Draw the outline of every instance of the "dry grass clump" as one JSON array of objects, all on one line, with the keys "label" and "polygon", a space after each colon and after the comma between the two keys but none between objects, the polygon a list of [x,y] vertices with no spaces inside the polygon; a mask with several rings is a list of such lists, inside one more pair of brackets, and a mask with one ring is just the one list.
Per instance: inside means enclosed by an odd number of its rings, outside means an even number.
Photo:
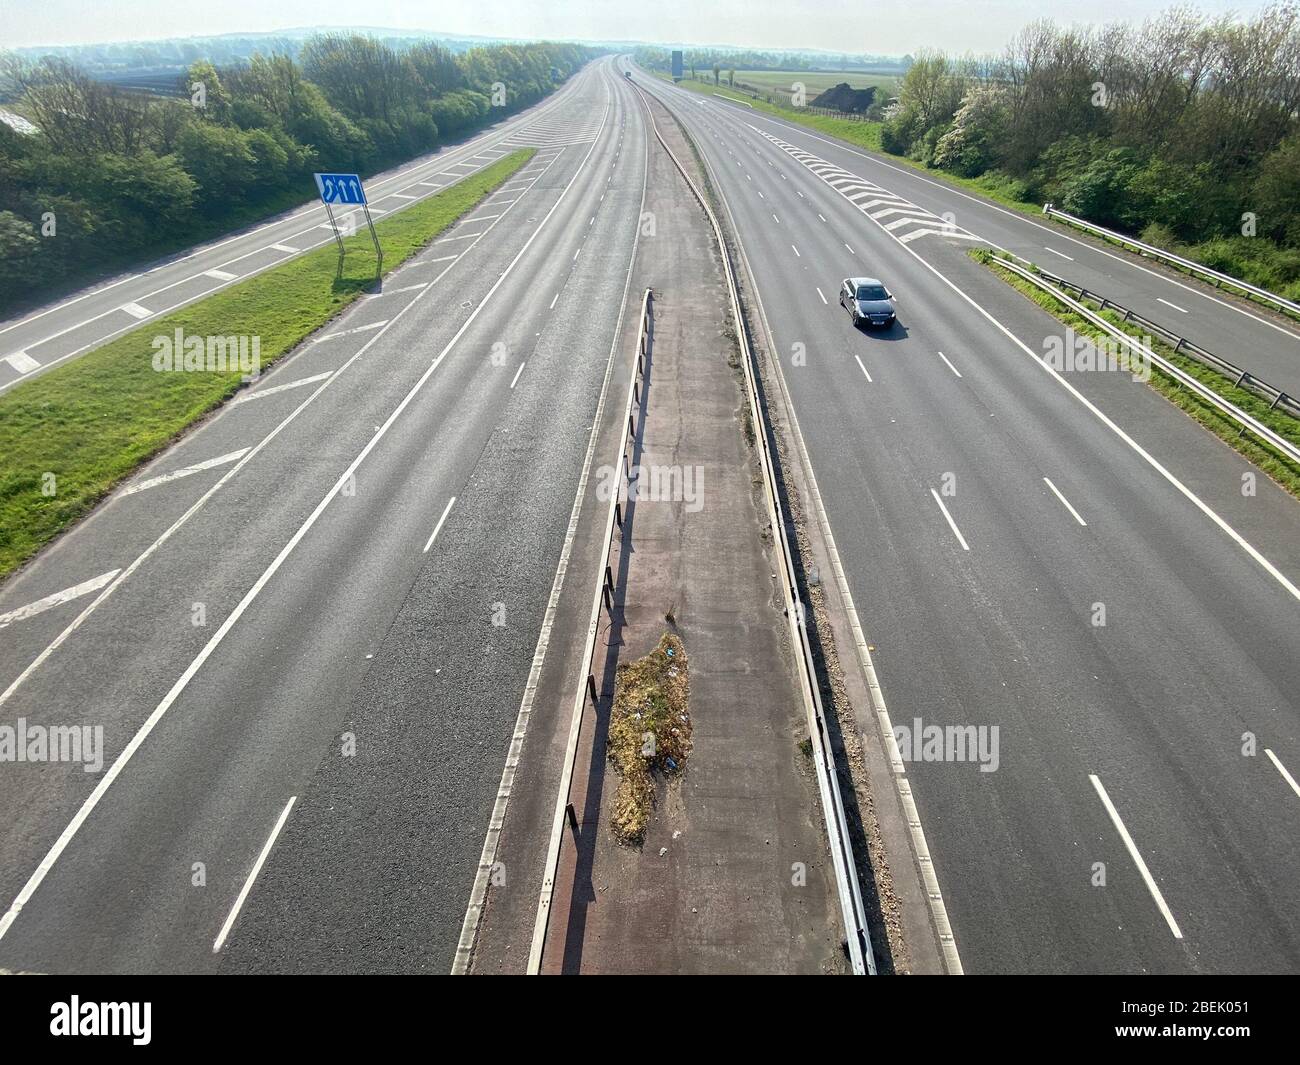
[{"label": "dry grass clump", "polygon": [[689,683],[687,659],[682,642],[676,634],[666,633],[646,657],[619,666],[608,732],[608,753],[621,778],[614,802],[612,830],[620,844],[641,844],[655,802],[654,771],[668,776],[680,773],[690,752],[692,728],[689,712]]}]

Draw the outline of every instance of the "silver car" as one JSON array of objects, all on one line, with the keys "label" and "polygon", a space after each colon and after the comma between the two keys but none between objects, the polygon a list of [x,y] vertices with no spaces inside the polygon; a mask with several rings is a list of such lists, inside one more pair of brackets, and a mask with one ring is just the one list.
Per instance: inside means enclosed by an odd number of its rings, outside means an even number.
[{"label": "silver car", "polygon": [[855,327],[865,324],[877,326],[890,326],[897,319],[893,296],[878,278],[846,278],[841,285],[839,299],[840,305],[849,311]]}]

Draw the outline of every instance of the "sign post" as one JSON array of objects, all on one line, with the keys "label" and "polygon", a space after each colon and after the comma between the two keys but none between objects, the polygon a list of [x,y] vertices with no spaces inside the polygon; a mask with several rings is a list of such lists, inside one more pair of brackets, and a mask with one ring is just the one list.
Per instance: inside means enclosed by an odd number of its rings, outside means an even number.
[{"label": "sign post", "polygon": [[344,246],[333,211],[333,206],[359,206],[363,210],[374,245],[377,259],[376,276],[382,275],[382,252],[369,210],[363,183],[358,175],[337,173],[315,173],[314,176],[322,203],[325,207],[339,251],[338,276],[342,276],[344,256]]}]

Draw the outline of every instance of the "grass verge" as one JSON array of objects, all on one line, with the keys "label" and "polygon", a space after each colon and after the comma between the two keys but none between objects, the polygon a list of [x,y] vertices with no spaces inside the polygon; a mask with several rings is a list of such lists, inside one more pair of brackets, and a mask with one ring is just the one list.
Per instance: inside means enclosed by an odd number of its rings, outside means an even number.
[{"label": "grass verge", "polygon": [[[1238,424],[1182,385],[1158,366],[1153,364],[1149,384],[1187,414],[1253,463],[1285,490],[1300,499],[1300,465],[1252,435],[1242,435]],[[1155,352],[1288,440],[1300,446],[1300,421],[1284,411],[1269,408],[1268,403],[1253,393],[1238,387],[1232,379],[1181,353],[1175,353],[1172,346],[1157,338],[1151,338],[1149,345]],[[968,254],[984,264],[1010,285],[1075,331],[1076,335],[1109,340],[1108,334],[1061,303],[1052,296],[1007,270],[1000,268],[998,257],[986,249],[972,249]],[[1085,301],[1106,320],[1127,332],[1132,326],[1110,310],[1102,311],[1096,301]]]},{"label": "grass verge", "polygon": [[689,682],[687,658],[680,637],[666,632],[648,656],[619,666],[608,728],[608,755],[621,777],[614,801],[611,828],[618,842],[631,845],[642,844],[655,799],[654,771],[666,776],[680,773],[691,750],[692,725],[689,712]]},{"label": "grass verge", "polygon": [[[336,278],[337,251],[331,243],[162,317],[15,388],[0,399],[0,580],[102,500],[117,484],[243,387],[241,372],[158,372],[153,369],[154,338],[174,335],[259,337],[263,370],[358,299],[374,282],[376,255],[365,227],[346,242],[345,275]],[[504,157],[485,170],[376,223],[387,274],[413,256],[505,182],[535,154],[531,148]]]}]

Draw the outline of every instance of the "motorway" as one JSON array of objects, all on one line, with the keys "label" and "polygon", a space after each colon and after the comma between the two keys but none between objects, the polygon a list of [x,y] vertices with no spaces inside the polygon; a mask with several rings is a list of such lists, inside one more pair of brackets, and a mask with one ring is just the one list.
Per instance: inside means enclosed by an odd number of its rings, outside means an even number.
[{"label": "motorway", "polygon": [[871,213],[904,230],[949,226],[951,230],[1012,253],[1117,302],[1243,368],[1292,395],[1300,395],[1300,325],[1121,251],[1062,225],[1027,216],[929,176],[912,168],[719,96],[678,89],[684,108],[692,100],[696,109],[708,108],[744,129],[777,138],[817,157],[827,168],[824,179],[835,180],[834,168],[886,190],[885,196],[857,197],[859,205],[888,199],[871,208]]},{"label": "motorway", "polygon": [[[147,322],[334,240],[334,233],[323,206],[315,200],[307,206],[241,232],[216,240],[142,270],[124,275],[10,321],[0,321],[0,393]],[[573,109],[581,94],[581,78],[575,78],[547,99],[505,119],[467,140],[367,179],[366,188],[371,215],[378,218],[394,213],[484,168],[519,147],[562,145],[573,141],[573,130],[590,122],[590,116]],[[349,220],[357,229],[364,230],[365,218],[358,209]],[[334,215],[341,230],[346,231],[350,216],[341,210]]]},{"label": "motorway", "polygon": [[141,473],[0,590],[0,713],[5,724],[103,725],[106,755],[99,775],[70,763],[10,764],[0,776],[0,801],[9,814],[0,833],[0,968],[44,972],[449,971],[518,711],[570,540],[580,475],[592,458],[602,394],[619,380],[614,347],[643,197],[645,141],[630,88],[601,61],[584,68],[546,109],[543,124],[514,123],[512,143],[538,145],[536,159],[469,216]]},{"label": "motorway", "polygon": [[[670,106],[699,145],[751,276],[750,298],[797,420],[894,725],[976,726],[998,737],[997,768],[956,760],[910,760],[906,765],[965,972],[1262,972],[1300,968],[1300,844],[1297,839],[1300,687],[1300,509],[1263,476],[1248,495],[1250,465],[1149,388],[1115,372],[1056,374],[1041,358],[1061,324],[968,258],[980,236],[1041,262],[1046,244],[1075,257],[1058,271],[1165,322],[1228,358],[1266,357],[1261,374],[1279,384],[1296,351],[1291,331],[1187,289],[1178,299],[1188,313],[1152,311],[1184,284],[1047,228],[781,121],[637,73],[636,82]],[[835,297],[841,278],[879,275],[896,295],[899,323],[878,333],[855,331]],[[943,213],[952,211],[960,231],[942,231]]]},{"label": "motorway", "polygon": [[[588,574],[584,484],[627,369],[616,355],[645,196],[647,132],[634,92],[608,59],[590,65],[552,98],[476,140],[372,185],[372,202],[415,195],[527,143],[540,149],[532,163],[454,228],[153,463],[0,589],[0,725],[103,726],[105,769],[93,775],[74,763],[9,763],[1,774],[0,969],[52,972],[449,971],[513,735],[527,722],[542,653],[576,658],[574,603],[592,594],[562,573]],[[791,125],[637,74],[695,137],[745,264],[747,294],[801,433],[894,723],[997,728],[997,770],[949,759],[906,764],[966,972],[1289,972],[1300,968],[1300,851],[1295,832],[1300,766],[1300,510],[1243,460],[1148,387],[1117,373],[1054,373],[1040,357],[1059,324],[966,255],[983,238],[1040,261],[1047,245],[1074,258],[1057,271],[1098,289],[1284,386],[1295,332],[1120,256]],[[22,350],[41,370],[94,343],[161,312],[293,253],[332,238],[307,211],[0,328],[0,354]],[[843,276],[878,274],[897,295],[900,322],[884,332],[855,332],[834,294]],[[520,780],[547,779],[559,725],[541,700]],[[520,788],[511,809],[532,825],[551,811],[554,790]],[[510,877],[532,893],[531,867]]]}]

